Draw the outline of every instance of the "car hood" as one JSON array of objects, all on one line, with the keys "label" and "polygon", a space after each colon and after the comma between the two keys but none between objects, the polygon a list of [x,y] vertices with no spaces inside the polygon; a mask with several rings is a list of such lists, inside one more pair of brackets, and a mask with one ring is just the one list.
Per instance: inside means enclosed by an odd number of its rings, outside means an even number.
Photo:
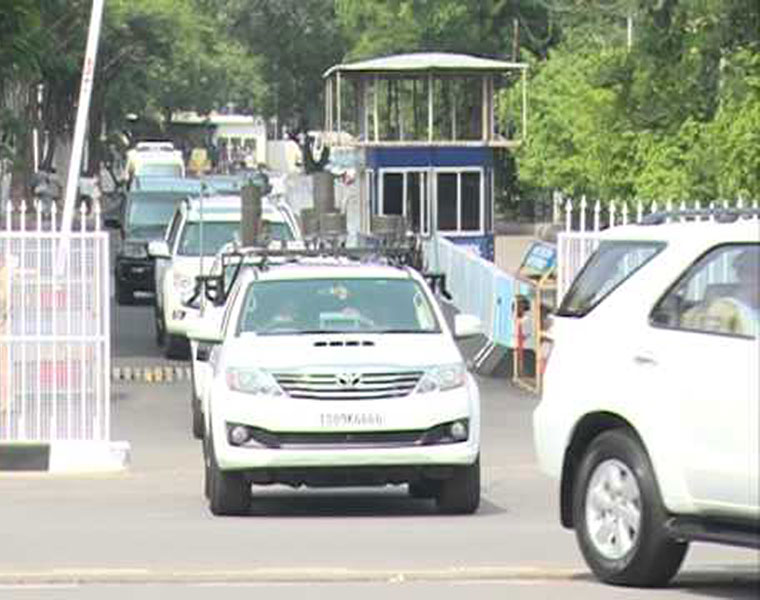
[{"label": "car hood", "polygon": [[348,367],[354,368],[395,367],[403,369],[461,362],[462,357],[454,341],[445,333],[401,334],[358,334],[327,334],[275,335],[260,336],[253,334],[245,334],[231,341],[225,351],[228,365],[237,367],[254,366],[269,370],[301,371],[316,368],[331,371]]}]

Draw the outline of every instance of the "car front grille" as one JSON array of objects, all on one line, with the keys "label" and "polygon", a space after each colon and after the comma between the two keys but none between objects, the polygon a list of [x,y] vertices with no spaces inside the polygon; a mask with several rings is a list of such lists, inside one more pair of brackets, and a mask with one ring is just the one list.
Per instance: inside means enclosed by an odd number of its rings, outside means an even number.
[{"label": "car front grille", "polygon": [[423,371],[347,372],[337,373],[287,373],[277,372],[271,373],[282,389],[292,398],[323,400],[364,400],[402,397],[412,393],[423,374]]}]

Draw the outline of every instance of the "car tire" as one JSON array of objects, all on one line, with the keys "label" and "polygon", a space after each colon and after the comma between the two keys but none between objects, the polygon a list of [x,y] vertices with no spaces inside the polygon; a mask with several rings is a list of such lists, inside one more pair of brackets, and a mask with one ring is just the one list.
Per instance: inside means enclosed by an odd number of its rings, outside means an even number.
[{"label": "car tire", "polygon": [[118,305],[133,305],[135,302],[134,291],[129,287],[125,284],[116,284],[116,300]]},{"label": "car tire", "polygon": [[206,463],[205,478],[206,495],[211,513],[217,516],[234,516],[243,515],[248,512],[251,501],[251,489],[242,472],[221,470],[217,464],[213,447],[213,441],[209,439],[206,445],[204,454]]},{"label": "car tire", "polygon": [[465,466],[456,466],[451,477],[442,481],[436,499],[439,512],[447,514],[470,514],[475,512],[478,508],[480,500],[480,466],[479,458],[473,464]]},{"label": "car tire", "polygon": [[663,505],[650,461],[642,445],[633,434],[621,429],[603,432],[591,442],[581,461],[573,489],[573,516],[577,540],[586,562],[598,579],[609,584],[644,587],[664,586],[677,572],[688,548],[688,544],[674,541],[665,532],[665,523],[668,517]]},{"label": "car tire", "polygon": [[164,333],[164,338],[165,342],[164,347],[164,354],[167,359],[186,359],[190,357],[190,346],[187,337],[171,334]]},{"label": "car tire", "polygon": [[200,400],[193,389],[191,392],[191,403],[192,425],[192,429],[193,437],[196,439],[202,440],[204,436],[204,431],[205,427],[203,415],[200,406]]},{"label": "car tire", "polygon": [[436,498],[440,492],[441,482],[423,477],[415,481],[409,482],[408,487],[408,493],[410,497],[418,499],[427,499]]},{"label": "car tire", "polygon": [[162,311],[161,307],[157,304],[155,304],[154,309],[154,317],[155,337],[156,343],[159,348],[163,347],[166,340],[165,326],[164,324]]}]

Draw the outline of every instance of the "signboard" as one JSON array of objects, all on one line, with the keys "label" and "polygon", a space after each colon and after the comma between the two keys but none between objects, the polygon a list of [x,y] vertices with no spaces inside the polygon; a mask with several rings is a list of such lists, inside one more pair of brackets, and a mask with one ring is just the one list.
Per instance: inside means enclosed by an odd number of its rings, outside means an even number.
[{"label": "signboard", "polygon": [[555,268],[557,250],[555,245],[540,241],[535,241],[529,246],[524,255],[519,270],[520,275],[541,278]]}]

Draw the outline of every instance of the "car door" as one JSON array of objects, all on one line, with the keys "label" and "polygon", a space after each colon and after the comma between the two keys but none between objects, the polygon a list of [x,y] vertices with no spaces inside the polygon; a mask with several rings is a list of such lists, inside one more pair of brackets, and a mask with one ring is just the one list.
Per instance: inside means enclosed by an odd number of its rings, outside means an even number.
[{"label": "car door", "polygon": [[727,296],[736,295],[739,283],[732,265],[738,255],[749,247],[758,248],[757,244],[724,244],[713,248],[687,269],[656,305],[651,314],[647,342],[635,359],[642,370],[654,371],[653,380],[659,389],[649,389],[650,393],[659,395],[658,401],[670,405],[662,411],[672,419],[670,426],[672,457],[680,457],[689,494],[700,508],[708,512],[737,514],[737,510],[748,516],[760,516],[758,489],[759,454],[758,421],[760,345],[757,334],[760,311],[749,317],[755,319],[754,330],[738,330],[730,315],[717,311],[713,292]]}]

